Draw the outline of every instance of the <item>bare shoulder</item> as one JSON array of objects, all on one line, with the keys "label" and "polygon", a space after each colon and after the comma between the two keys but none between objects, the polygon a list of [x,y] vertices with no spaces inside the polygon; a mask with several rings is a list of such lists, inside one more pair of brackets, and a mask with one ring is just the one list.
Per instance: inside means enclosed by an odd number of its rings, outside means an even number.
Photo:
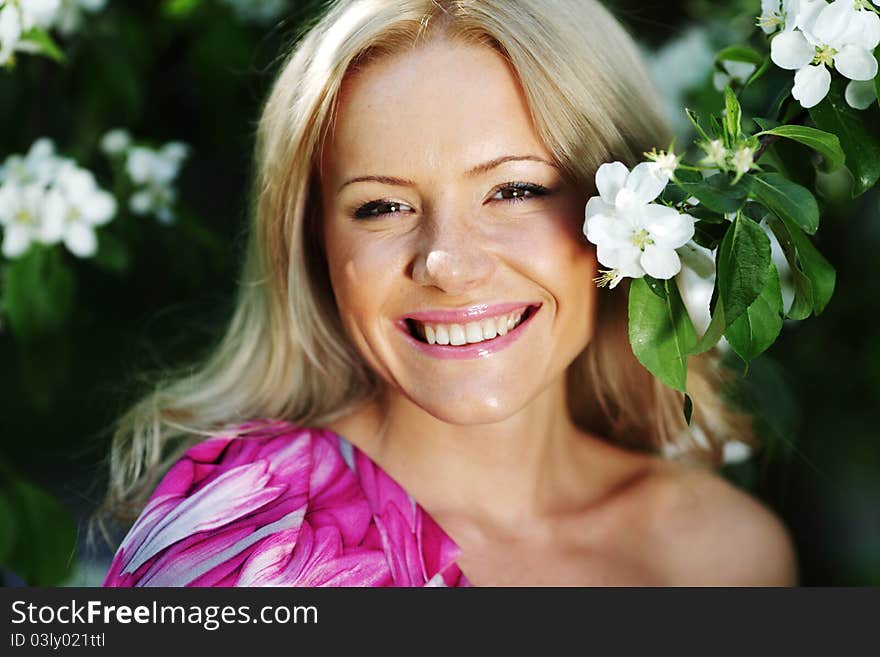
[{"label": "bare shoulder", "polygon": [[729,484],[720,476],[710,471],[691,466],[661,461],[641,485],[640,495],[649,511],[643,518],[642,531],[648,565],[662,583],[672,585],[760,586],[794,586],[798,582],[795,551],[788,531],[774,513],[753,497]]}]

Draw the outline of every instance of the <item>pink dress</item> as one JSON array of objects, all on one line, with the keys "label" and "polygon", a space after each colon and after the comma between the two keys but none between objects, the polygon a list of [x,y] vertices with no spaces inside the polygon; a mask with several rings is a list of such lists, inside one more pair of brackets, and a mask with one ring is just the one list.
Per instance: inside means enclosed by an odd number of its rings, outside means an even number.
[{"label": "pink dress", "polygon": [[470,586],[455,562],[461,550],[433,519],[395,481],[350,442],[328,430],[299,428],[280,420],[261,420],[247,423],[193,446],[166,474],[120,546],[102,585],[110,587],[170,586]]}]

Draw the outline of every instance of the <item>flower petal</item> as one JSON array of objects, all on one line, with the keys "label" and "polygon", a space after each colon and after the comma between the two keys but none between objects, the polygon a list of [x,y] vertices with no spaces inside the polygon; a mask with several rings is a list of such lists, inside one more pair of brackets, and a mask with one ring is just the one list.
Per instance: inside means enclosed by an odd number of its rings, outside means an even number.
[{"label": "flower petal", "polygon": [[601,245],[613,248],[619,248],[629,243],[632,230],[624,221],[618,218],[604,215],[598,215],[590,218],[587,222],[587,230],[586,235],[588,240],[597,245]]},{"label": "flower petal", "polygon": [[632,191],[635,199],[643,204],[649,203],[658,197],[668,183],[668,177],[649,162],[643,162],[635,166],[625,182],[625,188]]},{"label": "flower petal", "polygon": [[[613,216],[614,212],[614,206],[605,202],[600,196],[594,196],[589,199],[585,208],[585,219],[589,220],[591,216],[600,215]],[[586,228],[586,221],[585,223],[585,230]]]},{"label": "flower petal", "polygon": [[675,251],[671,249],[662,248],[655,245],[647,245],[640,259],[640,264],[649,275],[655,278],[662,279],[669,279],[676,275],[681,269],[681,265],[679,257]]},{"label": "flower petal", "polygon": [[680,213],[673,209],[661,205],[651,204],[643,209],[646,227],[658,247],[662,248],[673,249],[683,246],[694,236],[694,220],[691,216]]},{"label": "flower petal", "polygon": [[2,249],[3,254],[8,258],[12,259],[20,255],[26,251],[31,242],[32,236],[30,231],[16,222],[12,222],[5,227]]},{"label": "flower petal", "polygon": [[826,5],[817,15],[812,31],[816,38],[822,43],[837,46],[852,40],[854,31],[859,32],[861,27],[857,24],[856,17],[857,12],[851,0],[840,0]]},{"label": "flower petal", "polygon": [[82,221],[76,221],[68,225],[64,237],[65,246],[75,255],[82,258],[92,257],[97,250],[97,240],[93,229],[89,225]]},{"label": "flower petal", "polygon": [[60,192],[53,189],[47,193],[43,209],[43,216],[39,231],[39,240],[46,244],[54,244],[61,240],[64,230],[65,223],[68,210],[68,204]]},{"label": "flower petal", "polygon": [[784,69],[793,70],[800,69],[811,62],[816,51],[800,31],[794,30],[789,32],[784,32],[771,39],[771,59],[778,66]]},{"label": "flower petal", "polygon": [[597,260],[602,266],[614,269],[617,267],[617,263],[619,260],[619,249],[610,247],[604,244],[598,244],[596,250]]},{"label": "flower petal", "polygon": [[863,110],[868,108],[873,102],[877,100],[876,89],[872,80],[866,81],[858,81],[852,80],[847,86],[845,92],[845,98],[847,103],[855,109]]},{"label": "flower petal", "polygon": [[81,210],[87,221],[93,225],[101,225],[105,224],[111,220],[115,214],[117,208],[115,199],[112,195],[105,191],[97,190],[90,195],[86,203],[82,206]]},{"label": "flower petal", "polygon": [[840,73],[849,79],[862,81],[871,80],[876,76],[878,69],[878,64],[876,59],[870,51],[855,45],[846,45],[835,56],[834,60],[835,66]]},{"label": "flower petal", "polygon": [[640,261],[643,255],[642,251],[634,246],[619,249],[617,255],[617,260],[615,267],[623,277],[638,278],[644,276],[645,272]]},{"label": "flower petal", "polygon": [[870,11],[861,11],[859,17],[862,30],[861,38],[858,40],[858,44],[869,50],[875,49],[880,43],[880,16]]},{"label": "flower petal", "polygon": [[792,91],[793,97],[799,101],[804,108],[810,108],[822,101],[830,89],[831,75],[824,65],[808,65],[797,71],[794,78],[795,82]]},{"label": "flower petal", "polygon": [[597,171],[595,179],[597,189],[602,199],[607,203],[614,205],[619,190],[624,187],[630,170],[621,162],[615,162],[602,164]]}]

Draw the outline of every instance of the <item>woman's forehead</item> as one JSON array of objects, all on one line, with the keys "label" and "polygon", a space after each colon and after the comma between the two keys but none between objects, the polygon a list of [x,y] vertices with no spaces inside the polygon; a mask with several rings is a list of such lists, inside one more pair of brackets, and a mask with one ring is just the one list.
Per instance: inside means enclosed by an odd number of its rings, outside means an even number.
[{"label": "woman's forehead", "polygon": [[343,168],[348,173],[362,168],[414,166],[443,167],[458,163],[463,171],[471,164],[488,160],[508,152],[526,152],[551,158],[534,128],[526,99],[513,71],[502,56],[490,48],[447,41],[439,41],[374,61],[346,77],[340,92],[323,160],[328,164],[327,175],[338,175]]}]

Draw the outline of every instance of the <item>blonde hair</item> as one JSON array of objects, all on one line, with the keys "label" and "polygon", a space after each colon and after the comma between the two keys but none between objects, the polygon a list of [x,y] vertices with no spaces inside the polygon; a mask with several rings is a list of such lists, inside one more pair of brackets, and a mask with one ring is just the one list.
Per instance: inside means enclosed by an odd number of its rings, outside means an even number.
[{"label": "blonde hair", "polygon": [[[589,194],[599,164],[616,159],[633,166],[647,149],[668,143],[668,132],[659,101],[632,40],[608,10],[593,0],[342,0],[334,3],[298,42],[281,69],[261,116],[256,144],[252,220],[242,278],[233,317],[222,339],[204,363],[194,369],[168,376],[118,421],[110,455],[111,481],[103,510],[116,518],[135,515],[163,471],[192,441],[234,424],[261,417],[282,418],[296,424],[322,426],[377,395],[381,384],[355,351],[341,327],[318,238],[317,164],[344,75],[354,68],[418,45],[436,35],[493,48],[508,60],[521,81],[538,132],[567,175]],[[663,386],[635,361],[627,341],[625,285],[600,296],[595,339],[569,368],[569,406],[574,420],[582,427],[630,447],[652,451],[691,437],[682,415],[682,395]],[[696,409],[694,419],[710,438],[709,453],[717,461],[720,441],[731,435],[741,439],[748,433],[747,419],[728,409],[718,396],[718,372],[711,358],[692,359],[689,382]]]}]

